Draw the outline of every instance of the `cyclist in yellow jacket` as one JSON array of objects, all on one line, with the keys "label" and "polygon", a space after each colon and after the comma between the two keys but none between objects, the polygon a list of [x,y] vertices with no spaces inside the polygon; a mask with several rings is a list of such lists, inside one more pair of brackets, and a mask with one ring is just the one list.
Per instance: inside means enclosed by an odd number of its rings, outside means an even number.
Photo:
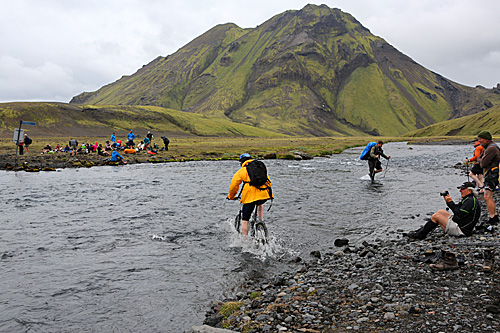
[{"label": "cyclist in yellow jacket", "polygon": [[256,205],[258,217],[262,221],[264,211],[263,204],[268,200],[274,198],[269,188],[273,185],[267,175],[268,182],[265,185],[258,187],[253,186],[249,184],[250,178],[246,166],[253,160],[250,154],[245,153],[240,156],[239,160],[241,167],[234,175],[231,182],[227,199],[234,200],[238,192],[240,184],[243,183],[240,201],[243,205],[242,210],[242,223],[241,227],[243,235],[248,235],[248,222]]}]

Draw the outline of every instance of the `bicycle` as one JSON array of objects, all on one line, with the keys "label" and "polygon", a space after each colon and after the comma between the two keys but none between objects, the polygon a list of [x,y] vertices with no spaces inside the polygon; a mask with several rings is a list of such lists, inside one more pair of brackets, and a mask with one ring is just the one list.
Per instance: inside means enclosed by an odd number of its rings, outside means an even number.
[{"label": "bicycle", "polygon": [[[264,245],[268,243],[268,231],[266,226],[264,222],[257,220],[257,206],[256,206],[249,222],[249,232],[250,236],[256,240],[260,244]],[[234,225],[237,232],[241,233],[242,210],[240,209],[239,213],[236,215]]]}]

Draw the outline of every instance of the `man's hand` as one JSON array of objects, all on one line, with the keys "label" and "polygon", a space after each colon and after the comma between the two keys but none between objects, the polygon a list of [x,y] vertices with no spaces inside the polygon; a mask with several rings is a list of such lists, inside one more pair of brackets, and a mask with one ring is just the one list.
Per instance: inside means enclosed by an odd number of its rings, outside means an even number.
[{"label": "man's hand", "polygon": [[445,196],[444,195],[444,200],[448,203],[452,201],[452,199],[450,195],[449,194]]},{"label": "man's hand", "polygon": [[391,157],[392,156],[388,156],[387,159],[390,159]]}]

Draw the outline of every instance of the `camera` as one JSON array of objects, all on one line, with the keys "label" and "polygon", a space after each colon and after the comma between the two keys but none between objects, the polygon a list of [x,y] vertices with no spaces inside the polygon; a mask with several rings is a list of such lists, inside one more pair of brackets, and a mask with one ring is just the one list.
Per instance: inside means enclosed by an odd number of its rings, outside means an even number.
[{"label": "camera", "polygon": [[442,192],[440,194],[441,196],[445,196],[449,195],[449,192],[447,191]]}]

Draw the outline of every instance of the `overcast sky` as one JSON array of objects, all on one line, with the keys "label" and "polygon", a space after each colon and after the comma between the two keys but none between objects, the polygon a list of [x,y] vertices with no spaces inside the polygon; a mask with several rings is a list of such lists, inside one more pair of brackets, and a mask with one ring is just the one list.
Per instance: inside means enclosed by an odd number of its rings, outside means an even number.
[{"label": "overcast sky", "polygon": [[69,102],[72,97],[84,91],[93,91],[126,75],[132,74],[158,56],[167,56],[217,24],[232,22],[243,28],[255,27],[275,15],[290,9],[302,9],[307,3],[324,4],[351,14],[375,35],[379,36],[425,67],[456,82],[471,86],[481,85],[490,88],[500,83],[500,34],[498,27],[500,8],[497,0],[334,0],[330,1],[264,0],[243,1],[237,0],[0,0],[0,102],[21,101],[54,101]]}]

